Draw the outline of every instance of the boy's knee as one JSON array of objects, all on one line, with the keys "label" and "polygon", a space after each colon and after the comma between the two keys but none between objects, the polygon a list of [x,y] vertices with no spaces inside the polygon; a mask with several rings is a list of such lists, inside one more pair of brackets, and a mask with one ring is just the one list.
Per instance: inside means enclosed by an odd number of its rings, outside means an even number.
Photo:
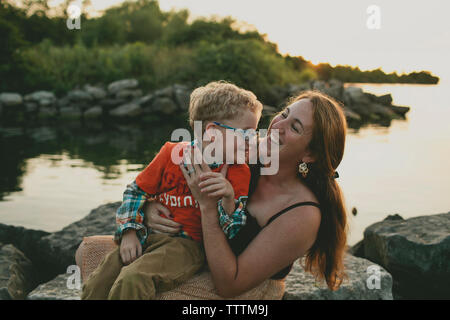
[{"label": "boy's knee", "polygon": [[129,272],[122,272],[117,279],[113,285],[108,295],[108,299],[113,300],[149,300],[155,298],[155,287],[153,279],[148,277],[148,275],[144,275],[134,271],[130,270]]}]

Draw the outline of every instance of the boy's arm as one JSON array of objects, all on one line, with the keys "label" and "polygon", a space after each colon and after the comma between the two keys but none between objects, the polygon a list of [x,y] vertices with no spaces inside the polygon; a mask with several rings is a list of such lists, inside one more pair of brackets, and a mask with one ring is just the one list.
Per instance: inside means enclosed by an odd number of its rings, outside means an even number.
[{"label": "boy's arm", "polygon": [[152,197],[144,191],[134,181],[128,185],[123,195],[123,201],[116,213],[116,222],[118,227],[115,233],[114,239],[118,244],[125,230],[132,229],[136,230],[136,234],[141,244],[144,244],[147,237],[147,229],[144,224],[144,213],[143,209],[146,201]]},{"label": "boy's arm", "polygon": [[141,244],[145,243],[147,236],[147,229],[144,224],[144,206],[146,201],[153,198],[151,195],[157,194],[161,181],[162,176],[167,163],[170,159],[173,144],[165,143],[158,153],[146,168],[137,176],[135,181],[128,185],[123,195],[123,201],[116,214],[116,221],[118,225],[114,239],[118,244],[125,230],[130,229],[136,230],[136,234]]},{"label": "boy's arm", "polygon": [[224,197],[218,201],[219,223],[224,232],[230,240],[231,240],[246,223],[246,218],[245,209],[248,198],[248,188],[250,180],[250,172],[248,167],[244,165],[245,166],[234,166],[230,167],[227,174],[227,178],[231,184],[234,192],[234,198],[228,198]]},{"label": "boy's arm", "polygon": [[248,197],[243,196],[238,199],[235,199],[234,202],[235,204],[234,209],[230,215],[226,212],[222,203],[223,198],[219,200],[218,203],[219,223],[222,229],[229,239],[232,239],[238,232],[246,223],[246,219],[245,208]]}]

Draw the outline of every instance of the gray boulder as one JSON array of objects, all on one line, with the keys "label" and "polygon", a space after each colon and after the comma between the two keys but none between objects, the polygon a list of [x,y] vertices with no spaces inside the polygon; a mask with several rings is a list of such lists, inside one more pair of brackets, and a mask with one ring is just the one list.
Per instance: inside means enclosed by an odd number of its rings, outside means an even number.
[{"label": "gray boulder", "polygon": [[313,275],[304,271],[298,262],[294,263],[293,268],[286,279],[286,290],[283,299],[288,300],[386,300],[392,300],[392,278],[390,274],[380,266],[376,265],[370,261],[347,254],[344,261],[346,272],[348,278],[344,280],[338,290],[334,291],[329,290],[325,283],[317,283]]},{"label": "gray boulder", "polygon": [[20,299],[24,299],[35,283],[35,278],[31,261],[19,250],[11,244],[4,245],[0,243],[0,300]]},{"label": "gray boulder", "polygon": [[100,100],[106,98],[107,94],[105,90],[102,88],[89,85],[85,85],[84,87],[84,91],[88,93],[91,97],[97,100]]},{"label": "gray boulder", "polygon": [[142,114],[142,109],[138,103],[130,102],[132,103],[125,104],[118,107],[110,111],[110,115],[114,117],[134,117],[139,115]]},{"label": "gray boulder", "polygon": [[16,93],[1,93],[0,96],[0,104],[6,107],[21,105],[23,101],[23,99],[21,95]]},{"label": "gray boulder", "polygon": [[390,105],[389,107],[392,111],[401,116],[404,117],[406,113],[410,110],[410,108],[405,106],[400,106]]},{"label": "gray boulder", "polygon": [[76,287],[76,282],[72,279],[74,275],[65,273],[59,275],[50,281],[40,285],[29,294],[27,298],[29,300],[80,300],[81,292],[81,288]]},{"label": "gray boulder", "polygon": [[349,86],[344,89],[343,95],[343,99],[346,105],[366,105],[370,103],[370,98],[366,95],[365,94],[361,88],[357,87]]},{"label": "gray boulder", "polygon": [[137,87],[138,85],[138,81],[135,79],[126,79],[122,80],[116,81],[108,85],[108,92],[111,94],[115,94],[119,92],[120,91],[127,89],[133,89]]},{"label": "gray boulder", "polygon": [[[303,91],[309,90],[313,87],[311,87],[311,83],[307,82],[299,85],[295,84],[289,84],[287,87],[288,92],[288,96],[294,96],[298,94]],[[283,99],[286,98],[285,96]]]},{"label": "gray boulder", "polygon": [[93,100],[93,98],[90,93],[87,92],[82,90],[76,89],[75,90],[71,90],[67,95],[68,99],[73,102],[89,102]]},{"label": "gray boulder", "polygon": [[53,92],[45,91],[38,91],[34,92],[25,96],[24,99],[26,101],[34,101],[39,103],[42,101],[48,101],[55,102],[56,100],[56,98]]},{"label": "gray boulder", "polygon": [[386,95],[377,96],[376,98],[376,102],[385,105],[391,105],[393,100],[393,99],[391,94],[384,94]]},{"label": "gray boulder", "polygon": [[135,99],[141,97],[143,94],[141,89],[132,90],[128,89],[126,89],[116,93],[116,97],[119,99]]},{"label": "gray boulder", "polygon": [[342,96],[344,88],[343,87],[343,83],[335,79],[331,79],[330,81],[326,82],[325,81],[317,80],[312,82],[311,87],[313,90],[317,90],[330,96],[338,100],[342,100]]},{"label": "gray boulder", "polygon": [[92,210],[85,218],[73,223],[59,231],[43,237],[39,240],[40,256],[41,263],[45,263],[53,276],[66,272],[67,266],[75,264],[74,256],[76,250],[84,237],[96,235],[113,235],[116,229],[115,222],[115,213],[122,202],[116,202],[99,206],[98,208]]},{"label": "gray boulder", "polygon": [[153,95],[156,97],[162,97],[173,98],[174,90],[175,89],[171,86],[166,87],[161,89],[159,89],[153,92]]},{"label": "gray boulder", "polygon": [[127,100],[123,99],[108,98],[100,101],[100,105],[108,110],[110,110],[126,103],[126,101]]},{"label": "gray boulder", "polygon": [[177,106],[174,101],[170,98],[164,97],[157,97],[153,102],[150,108],[149,108],[151,112],[158,112],[169,115],[172,114],[178,110]]},{"label": "gray boulder", "polygon": [[394,276],[394,295],[403,298],[417,298],[421,299],[440,298],[450,299],[450,212],[441,214],[411,218],[406,220],[398,219],[388,219],[370,226],[364,231],[364,254],[366,258],[383,266]]},{"label": "gray boulder", "polygon": [[355,112],[350,109],[346,107],[343,108],[344,114],[348,120],[361,121],[361,116]]},{"label": "gray boulder", "polygon": [[136,100],[136,104],[137,102],[142,108],[146,108],[146,107],[150,106],[154,98],[154,95],[152,94],[148,94]]}]

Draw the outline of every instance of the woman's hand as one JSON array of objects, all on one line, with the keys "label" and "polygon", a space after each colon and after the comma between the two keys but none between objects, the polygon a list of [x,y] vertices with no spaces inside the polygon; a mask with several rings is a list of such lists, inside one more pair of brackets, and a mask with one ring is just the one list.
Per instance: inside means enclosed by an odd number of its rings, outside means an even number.
[{"label": "woman's hand", "polygon": [[[182,225],[172,220],[172,216],[170,210],[160,203],[155,201],[147,203],[145,209],[144,220],[144,224],[148,227],[152,229],[156,233],[166,233],[175,234],[179,232]],[[161,214],[162,214],[168,218],[161,217]]]},{"label": "woman's hand", "polygon": [[[209,167],[204,161],[201,153],[196,146],[189,148],[184,152],[183,158],[183,162],[180,164],[180,168],[184,176],[192,194],[195,199],[199,204],[201,208],[204,207],[213,207],[217,208],[217,202],[220,197],[214,196],[209,196],[207,192],[202,192],[199,183],[203,181],[202,178],[207,177],[212,173],[213,173]],[[201,210],[202,214],[206,210]],[[182,164],[185,163],[186,167]],[[196,161],[192,161],[193,158]]]}]

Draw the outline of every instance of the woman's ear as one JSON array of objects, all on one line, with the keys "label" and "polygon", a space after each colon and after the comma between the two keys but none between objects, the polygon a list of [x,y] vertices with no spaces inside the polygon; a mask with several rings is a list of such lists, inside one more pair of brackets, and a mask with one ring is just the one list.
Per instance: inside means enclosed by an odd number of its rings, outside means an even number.
[{"label": "woman's ear", "polygon": [[316,161],[316,157],[309,151],[307,151],[305,155],[302,158],[302,162],[308,163],[312,163]]}]

